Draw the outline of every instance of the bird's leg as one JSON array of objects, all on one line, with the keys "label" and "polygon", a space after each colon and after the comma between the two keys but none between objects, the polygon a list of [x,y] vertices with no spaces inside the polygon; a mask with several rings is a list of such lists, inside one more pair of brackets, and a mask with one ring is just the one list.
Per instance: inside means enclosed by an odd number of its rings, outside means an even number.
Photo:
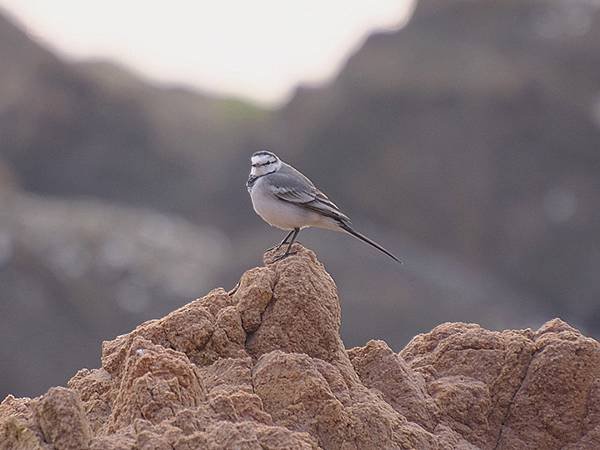
[{"label": "bird's leg", "polygon": [[278,261],[283,259],[290,255],[294,254],[295,252],[290,251],[292,246],[295,241],[298,234],[300,230],[300,228],[295,228],[293,231],[292,239],[291,240],[288,244],[288,246],[286,250],[283,254],[279,256],[274,258],[273,261]]},{"label": "bird's leg", "polygon": [[269,251],[274,250],[276,251],[280,249],[284,244],[286,244],[291,235],[294,233],[294,230],[291,230],[279,244],[270,248],[266,250]]}]

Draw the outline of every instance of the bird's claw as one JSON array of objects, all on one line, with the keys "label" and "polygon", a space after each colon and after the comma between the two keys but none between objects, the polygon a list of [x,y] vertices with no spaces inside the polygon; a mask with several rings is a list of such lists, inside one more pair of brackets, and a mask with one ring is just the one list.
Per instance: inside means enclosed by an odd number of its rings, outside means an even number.
[{"label": "bird's claw", "polygon": [[289,251],[275,257],[270,261],[273,262],[277,262],[297,253],[297,251]]},{"label": "bird's claw", "polygon": [[277,251],[284,245],[280,244],[278,245],[272,246],[265,250],[265,252]]}]

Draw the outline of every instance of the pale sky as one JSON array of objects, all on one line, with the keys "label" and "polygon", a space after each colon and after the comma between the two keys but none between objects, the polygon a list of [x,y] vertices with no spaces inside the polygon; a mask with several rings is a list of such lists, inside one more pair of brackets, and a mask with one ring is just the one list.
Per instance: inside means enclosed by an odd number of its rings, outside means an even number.
[{"label": "pale sky", "polygon": [[71,0],[0,0],[0,5],[17,17],[27,27],[30,34],[48,43],[64,55],[75,58],[96,57],[113,59],[152,79],[186,84],[208,91],[236,95],[266,103],[277,103],[287,98],[297,84],[321,82],[334,75],[352,51],[356,49],[370,32],[376,29],[395,29],[401,26],[412,8],[413,0],[304,0],[300,1],[264,0],[245,1],[241,0],[113,0],[93,1]]}]

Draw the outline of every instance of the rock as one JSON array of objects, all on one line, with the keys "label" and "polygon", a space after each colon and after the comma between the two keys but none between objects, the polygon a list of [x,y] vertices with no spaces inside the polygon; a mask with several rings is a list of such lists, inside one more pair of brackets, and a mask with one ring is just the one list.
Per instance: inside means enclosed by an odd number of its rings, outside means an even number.
[{"label": "rock", "polygon": [[78,393],[70,389],[59,387],[53,387],[46,394],[32,403],[35,419],[43,434],[45,442],[51,443],[56,450],[69,450],[84,449],[89,446],[92,436],[90,424],[84,412]]},{"label": "rock", "polygon": [[426,334],[415,337],[400,353],[412,369],[425,374],[429,392],[444,413],[440,420],[471,442],[483,448],[562,448],[566,446],[573,448],[594,448],[589,442],[597,442],[596,428],[599,420],[593,401],[597,389],[600,370],[600,346],[596,340],[582,336],[578,331],[558,319],[546,323],[535,334],[530,330],[496,332],[485,330],[474,324],[443,324]]},{"label": "rock", "polygon": [[432,430],[436,425],[435,417],[438,413],[437,406],[428,395],[423,377],[411,370],[404,360],[390,349],[384,341],[371,341],[364,347],[359,347],[352,349],[348,352],[355,370],[366,387],[377,390],[382,393],[386,401],[397,411],[411,421],[418,423],[427,429]]},{"label": "rock", "polygon": [[382,341],[370,341],[364,346],[346,350],[339,336],[341,310],[335,284],[311,251],[295,244],[295,255],[271,264],[273,254],[265,255],[266,267],[248,270],[231,293],[219,288],[158,320],[143,323],[130,333],[103,344],[101,369],[81,369],[69,382],[69,388],[53,388],[35,400],[8,396],[0,405],[0,449],[79,449],[104,450],[222,448],[265,449],[332,449],[403,448],[430,449],[597,448],[600,441],[600,345],[557,318],[536,330],[488,331],[475,324],[447,323],[416,337],[398,354]]},{"label": "rock", "polygon": [[44,443],[44,438],[40,429],[33,417],[34,413],[31,403],[31,399],[27,398],[16,398],[9,394],[0,405],[0,450],[44,450],[49,449],[49,445]]},{"label": "rock", "polygon": [[142,418],[153,423],[160,423],[166,419],[172,417],[181,409],[194,407],[202,403],[206,398],[205,391],[196,368],[185,354],[153,344],[147,340],[137,337],[132,341],[117,395],[113,404],[110,420],[110,429],[114,431],[130,424],[137,418]]},{"label": "rock", "polygon": [[[580,333],[562,322],[555,320],[544,326],[536,333],[535,350],[528,363],[527,370],[507,412],[499,440],[501,445],[509,448],[523,442],[538,448],[554,448],[575,442],[597,425],[597,404],[592,401],[598,395],[597,391],[600,374],[600,355],[597,341],[583,337]],[[555,324],[561,325],[558,329],[553,329]]]}]

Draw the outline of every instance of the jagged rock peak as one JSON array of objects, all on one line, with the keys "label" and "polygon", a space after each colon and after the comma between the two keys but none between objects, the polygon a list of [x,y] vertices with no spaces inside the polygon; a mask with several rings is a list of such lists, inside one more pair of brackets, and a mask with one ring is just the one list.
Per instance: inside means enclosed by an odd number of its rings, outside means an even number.
[{"label": "jagged rock peak", "polygon": [[313,252],[296,243],[294,255],[272,264],[273,253],[265,254],[265,265],[247,271],[233,290],[217,289],[160,319],[145,322],[131,332],[103,343],[100,369],[82,369],[68,382],[68,388],[53,388],[37,399],[7,397],[0,405],[0,449],[189,449],[196,448],[317,449],[415,448],[420,449],[598,448],[600,444],[600,345],[557,318],[537,330],[488,331],[475,324],[447,323],[416,337],[398,354],[382,341],[369,341],[365,346],[346,350],[339,335],[341,308],[335,284]]}]

